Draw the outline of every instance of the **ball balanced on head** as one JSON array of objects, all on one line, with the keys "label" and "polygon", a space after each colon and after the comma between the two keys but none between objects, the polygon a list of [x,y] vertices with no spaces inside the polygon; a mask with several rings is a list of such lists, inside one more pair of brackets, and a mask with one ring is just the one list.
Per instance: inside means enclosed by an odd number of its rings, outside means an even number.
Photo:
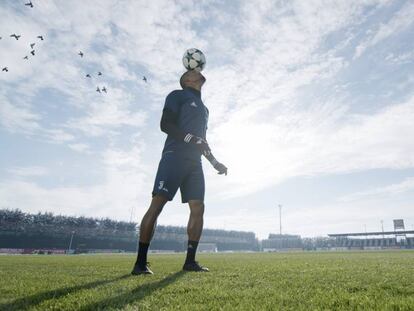
[{"label": "ball balanced on head", "polygon": [[184,67],[188,70],[196,70],[200,72],[204,69],[206,63],[206,59],[202,51],[199,50],[195,48],[192,48],[187,50],[184,54],[182,59]]}]

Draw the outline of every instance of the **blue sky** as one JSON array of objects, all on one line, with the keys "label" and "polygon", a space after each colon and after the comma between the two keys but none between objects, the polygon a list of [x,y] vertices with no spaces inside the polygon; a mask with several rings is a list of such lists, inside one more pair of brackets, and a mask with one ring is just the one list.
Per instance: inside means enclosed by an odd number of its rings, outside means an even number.
[{"label": "blue sky", "polygon": [[[216,157],[230,168],[228,177],[218,176],[206,161],[204,165],[207,187],[205,227],[255,231],[261,239],[278,230],[277,204],[283,204],[283,232],[309,236],[348,231],[380,230],[380,220],[390,230],[393,218],[404,218],[409,229],[414,227],[414,55],[414,2],[408,1],[182,1],[33,1],[33,9],[24,6],[24,1],[1,1],[0,6],[0,68],[8,66],[9,72],[0,72],[0,207],[21,209],[28,212],[49,211],[59,214],[92,216],[139,221],[149,204],[152,185],[165,137],[158,127],[165,96],[178,86],[178,80],[184,69],[180,61],[186,48],[197,47],[205,53],[208,64],[203,72],[207,78],[202,97],[210,112],[208,140]],[[181,204],[179,195],[165,209],[159,220],[159,224],[186,225],[189,208]],[[107,86],[108,94],[95,93],[96,86]],[[35,41],[36,56],[31,58],[29,45]],[[22,34],[19,42],[8,36],[13,33]],[[35,38],[41,34],[45,36],[44,42]],[[85,78],[86,73],[92,73],[92,79]],[[144,74],[149,83],[141,81]]]}]

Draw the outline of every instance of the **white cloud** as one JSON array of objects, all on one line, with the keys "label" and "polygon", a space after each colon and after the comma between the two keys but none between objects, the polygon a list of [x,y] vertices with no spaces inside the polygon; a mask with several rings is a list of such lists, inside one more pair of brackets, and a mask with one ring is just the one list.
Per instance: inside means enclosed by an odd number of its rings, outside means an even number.
[{"label": "white cloud", "polygon": [[[126,219],[132,206],[148,202],[156,167],[153,154],[158,151],[151,140],[158,133],[158,122],[165,94],[178,86],[177,80],[182,71],[181,56],[186,48],[196,46],[207,54],[206,85],[202,95],[210,111],[208,139],[217,158],[229,166],[230,174],[225,178],[215,178],[208,191],[210,198],[219,199],[228,196],[242,196],[277,184],[295,176],[313,176],[365,170],[373,168],[405,168],[414,166],[413,144],[408,133],[413,132],[414,103],[412,98],[400,103],[391,102],[380,110],[375,108],[370,115],[356,114],[348,102],[355,94],[340,85],[342,74],[360,72],[342,50],[352,49],[359,27],[372,27],[369,18],[390,1],[241,1],[236,5],[213,2],[128,1],[97,1],[36,2],[36,9],[18,12],[10,6],[0,7],[0,28],[7,32],[20,32],[24,35],[19,43],[9,40],[1,41],[0,60],[8,63],[11,70],[8,75],[1,74],[0,125],[7,131],[37,140],[61,144],[85,155],[100,154],[97,148],[107,150],[97,158],[104,178],[87,187],[67,186],[45,187],[22,178],[1,183],[0,197],[11,206],[36,211],[40,209],[70,214],[113,216]],[[369,53],[369,49],[410,26],[413,6],[409,3],[374,32],[363,34],[356,54]],[[46,41],[36,43],[37,55],[26,62],[21,59],[33,37],[41,33],[46,35]],[[232,221],[234,226],[249,229],[245,221],[249,211],[240,211]],[[219,222],[218,212],[214,210],[210,217],[210,227]],[[108,94],[95,93],[96,85],[107,86]],[[255,217],[257,223],[271,224],[265,216]],[[388,59],[392,67],[400,64],[394,56]],[[208,180],[215,174],[209,167],[206,171]],[[140,80],[144,74],[150,79],[147,85]],[[82,60],[77,54],[80,49],[86,54]],[[103,78],[95,76],[99,68],[104,74]],[[92,79],[85,79],[86,72],[94,74]],[[408,51],[400,59],[409,60]],[[142,158],[145,150],[150,160]],[[405,93],[405,99],[413,95]]]},{"label": "white cloud", "polygon": [[413,23],[414,19],[414,5],[411,1],[407,1],[407,2],[387,23],[383,23],[378,27],[377,31],[366,40],[364,40],[357,46],[355,50],[354,59],[359,57],[369,48],[405,29]]},{"label": "white cloud", "polygon": [[19,132],[30,133],[39,129],[40,129],[39,122],[41,118],[38,114],[34,113],[29,107],[22,105],[13,104],[9,102],[5,95],[0,93],[0,125],[8,130],[12,132]]},{"label": "white cloud", "polygon": [[385,186],[372,189],[365,191],[357,192],[340,198],[340,201],[348,202],[358,200],[380,196],[380,197],[392,195],[396,195],[400,194],[414,190],[414,177],[410,177],[398,183]]},{"label": "white cloud", "polygon": [[110,88],[108,90],[109,94],[99,95],[98,99],[94,99],[89,105],[87,115],[69,120],[64,126],[73,130],[81,130],[86,136],[98,136],[110,133],[123,126],[142,127],[145,123],[148,114],[141,109],[138,111],[133,111],[137,108],[131,109],[133,97],[120,89]]},{"label": "white cloud", "polygon": [[[169,87],[176,83],[175,78],[176,73],[181,71],[180,56],[176,52],[187,47],[196,41],[202,43],[191,30],[192,18],[201,18],[202,10],[194,4],[177,4],[167,1],[154,3],[150,1],[129,2],[122,5],[115,1],[93,1],[87,5],[74,2],[58,2],[38,3],[32,11],[26,13],[31,17],[15,14],[13,7],[3,7],[0,12],[6,17],[0,26],[9,32],[16,31],[23,34],[19,41],[2,40],[7,44],[6,48],[0,50],[0,59],[9,64],[10,70],[8,75],[1,75],[7,89],[26,98],[27,106],[25,110],[29,111],[36,96],[52,89],[67,101],[63,104],[74,106],[81,114],[77,113],[75,117],[69,117],[57,130],[72,135],[71,130],[79,130],[87,136],[114,135],[114,128],[125,126],[141,126],[145,123],[146,115],[143,111],[131,108],[137,102],[136,93],[144,93],[147,97],[144,108],[169,92]],[[45,42],[36,42],[36,56],[31,58],[26,62],[21,59],[21,55],[38,34],[45,34]],[[108,94],[104,97],[98,98],[95,89],[97,85],[108,87]],[[86,73],[95,74],[100,69],[105,75],[101,78],[84,79]],[[149,84],[144,84],[140,79],[149,72]],[[17,125],[8,122],[8,130],[18,131]],[[81,59],[77,54],[80,49],[86,55]],[[40,123],[37,130],[42,130],[46,125]],[[131,86],[121,85],[125,82],[135,83]],[[16,83],[23,80],[31,83]],[[183,19],[183,10],[187,17]]]},{"label": "white cloud", "polygon": [[227,179],[218,181],[213,192],[219,195],[236,196],[248,194],[281,182],[294,176],[324,175],[378,168],[391,168],[398,169],[414,167],[414,144],[411,136],[406,134],[414,132],[414,96],[405,103],[388,107],[373,115],[364,115],[354,116],[345,114],[346,110],[329,103],[322,105],[310,105],[314,109],[301,112],[273,108],[278,117],[260,118],[261,122],[256,123],[251,115],[246,118],[236,114],[226,123],[216,128],[215,143],[221,159],[228,164],[230,173]]},{"label": "white cloud", "polygon": [[13,167],[9,169],[8,170],[9,173],[16,177],[30,177],[43,176],[48,174],[49,172],[48,168],[37,166],[32,166],[28,167]]},{"label": "white cloud", "polygon": [[81,143],[77,143],[75,144],[70,144],[67,146],[71,149],[80,153],[90,153],[90,146],[86,144]]},{"label": "white cloud", "polygon": [[28,177],[42,176],[48,172],[48,168],[34,167],[26,167],[14,168],[9,171],[16,176],[0,183],[0,199],[2,207],[19,208],[28,212],[48,211],[60,214],[79,215],[98,217],[109,217],[117,219],[129,219],[131,208],[146,208],[138,204],[150,196],[151,189],[148,182],[148,168],[140,158],[145,146],[139,145],[125,151],[109,149],[104,152],[100,158],[98,158],[104,177],[101,181],[91,186],[61,186],[57,185],[50,187],[41,186],[35,181],[29,181]]},{"label": "white cloud", "polygon": [[[347,103],[332,90],[328,98],[299,96],[300,89],[333,79],[351,64],[345,59],[337,56],[330,51],[319,50],[325,36],[357,20],[365,5],[371,5],[375,2],[333,3],[327,6],[325,2],[315,1],[311,3],[296,2],[283,8],[277,16],[278,5],[272,2],[261,2],[258,7],[246,3],[243,9],[243,39],[251,43],[245,48],[240,50],[231,65],[209,69],[206,90],[206,102],[210,109],[210,121],[209,140],[217,157],[229,166],[230,174],[227,179],[218,181],[213,192],[219,196],[240,196],[274,185],[294,176],[329,174],[380,167],[396,168],[404,163],[405,167],[410,167],[414,160],[401,151],[413,147],[409,137],[402,134],[414,130],[409,120],[413,117],[413,101],[381,111],[371,116],[355,116],[350,114]],[[396,137],[403,137],[397,142]]]},{"label": "white cloud", "polygon": [[59,129],[45,129],[44,131],[44,135],[46,139],[48,142],[63,143],[70,141],[72,141],[76,138],[74,136],[67,132],[63,130]]},{"label": "white cloud", "polygon": [[404,52],[400,54],[396,55],[393,53],[388,54],[385,59],[385,60],[395,64],[408,64],[413,62],[414,60],[414,51],[410,51],[408,52]]}]

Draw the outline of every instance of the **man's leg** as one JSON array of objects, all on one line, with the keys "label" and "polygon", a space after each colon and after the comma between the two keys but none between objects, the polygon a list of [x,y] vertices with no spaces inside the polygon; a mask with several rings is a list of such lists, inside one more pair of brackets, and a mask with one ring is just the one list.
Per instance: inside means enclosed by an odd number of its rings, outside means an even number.
[{"label": "man's leg", "polygon": [[201,235],[203,227],[204,204],[203,201],[197,200],[189,200],[190,214],[189,220],[187,228],[188,238],[188,244],[186,260],[183,269],[189,271],[208,271],[208,269],[204,267],[199,266],[195,261],[195,257],[198,245]]},{"label": "man's leg", "polygon": [[189,220],[188,222],[187,231],[189,240],[194,241],[199,241],[202,233],[203,227],[204,204],[202,201],[198,200],[189,200],[190,214]]},{"label": "man's leg", "polygon": [[150,242],[154,234],[156,221],[168,199],[163,196],[159,195],[155,195],[152,199],[150,206],[143,218],[141,222],[140,229],[140,234],[138,251],[137,258],[132,274],[152,274],[152,272],[148,269],[147,264],[147,254]]},{"label": "man's leg", "polygon": [[152,199],[150,206],[143,218],[141,222],[140,229],[140,234],[139,243],[150,243],[154,233],[155,229],[155,225],[156,221],[168,199],[161,195],[155,195]]}]

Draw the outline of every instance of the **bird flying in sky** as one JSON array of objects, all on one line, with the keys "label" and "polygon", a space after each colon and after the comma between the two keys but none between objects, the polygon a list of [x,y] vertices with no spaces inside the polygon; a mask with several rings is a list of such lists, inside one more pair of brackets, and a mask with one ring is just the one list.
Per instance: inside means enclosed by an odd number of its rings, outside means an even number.
[{"label": "bird flying in sky", "polygon": [[97,92],[101,93],[101,91],[99,87],[99,85],[96,90]]},{"label": "bird flying in sky", "polygon": [[103,92],[107,93],[107,90],[104,86],[102,89]]},{"label": "bird flying in sky", "polygon": [[147,83],[147,79],[144,75],[142,80]]},{"label": "bird flying in sky", "polygon": [[20,40],[18,39],[22,36],[20,35],[13,34],[9,36],[12,37],[13,37],[17,40]]},{"label": "bird flying in sky", "polygon": [[37,36],[37,38],[39,38],[42,42],[44,39],[45,38],[41,35]]},{"label": "bird flying in sky", "polygon": [[91,75],[90,74],[86,74],[87,79],[88,78],[91,78]]},{"label": "bird flying in sky", "polygon": [[83,57],[84,55],[82,51],[81,51],[77,54],[81,56],[79,57]]},{"label": "bird flying in sky", "polygon": [[33,50],[30,52],[34,57],[35,55],[35,50]]},{"label": "bird flying in sky", "polygon": [[30,0],[28,3],[25,3],[25,6],[31,6],[29,7],[33,8],[33,4]]},{"label": "bird flying in sky", "polygon": [[32,50],[33,50],[33,49],[35,45],[35,43],[31,43],[30,46]]},{"label": "bird flying in sky", "polygon": [[28,60],[28,56],[26,56],[22,59]]},{"label": "bird flying in sky", "polygon": [[8,72],[8,67],[4,67],[2,70],[2,71],[7,72]]}]

